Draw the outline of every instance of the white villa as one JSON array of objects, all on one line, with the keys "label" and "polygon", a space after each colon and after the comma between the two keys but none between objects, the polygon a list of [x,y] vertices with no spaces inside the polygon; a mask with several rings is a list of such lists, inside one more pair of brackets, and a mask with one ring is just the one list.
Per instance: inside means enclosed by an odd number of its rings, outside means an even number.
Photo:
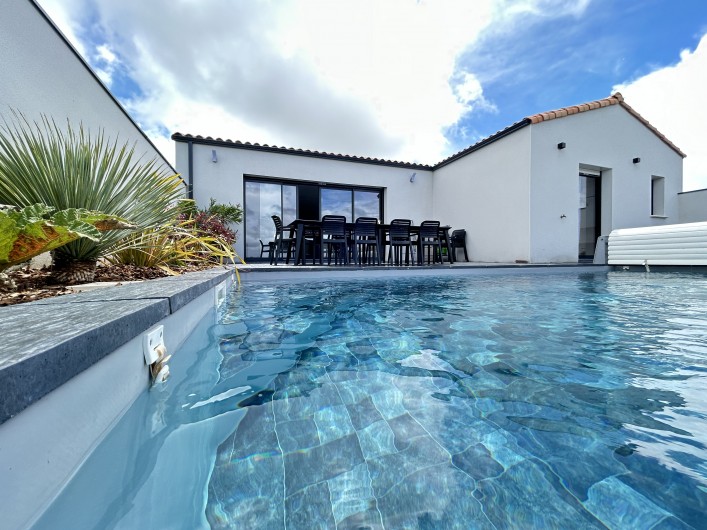
[{"label": "white villa", "polygon": [[[467,231],[467,244],[472,262],[572,263],[593,256],[597,237],[615,229],[707,221],[707,189],[682,193],[682,152],[616,94],[605,99],[530,116],[436,164],[426,165],[239,142],[177,133],[172,136],[176,143],[176,167],[189,186],[189,193],[204,207],[212,197],[222,203],[242,203],[246,213],[236,251],[249,259],[260,257],[260,240],[269,241],[273,236],[272,214],[279,214],[286,223],[296,219],[319,219],[326,213],[345,213],[351,221],[362,215],[378,217],[383,223],[402,217],[418,223],[429,218]],[[135,142],[137,154],[162,160],[167,169],[174,169],[34,0],[15,0],[4,5],[0,26],[0,119],[12,119],[12,109],[34,120],[45,114],[61,125],[67,118],[92,130],[103,128],[111,136]]]},{"label": "white villa", "polygon": [[260,242],[273,239],[272,214],[280,215],[286,224],[296,218],[317,219],[328,213],[346,214],[350,221],[361,215],[378,217],[384,223],[396,218],[412,219],[415,224],[430,218],[467,231],[467,244],[471,260],[481,262],[570,263],[593,257],[598,236],[622,228],[680,223],[679,194],[682,189],[682,161],[685,154],[642,117],[617,93],[608,98],[527,117],[433,166],[255,144],[176,133],[171,137],[177,142],[177,167],[189,184],[197,203],[207,203],[212,196],[220,202],[242,203],[245,209],[245,227],[237,251],[247,259],[260,256]]}]

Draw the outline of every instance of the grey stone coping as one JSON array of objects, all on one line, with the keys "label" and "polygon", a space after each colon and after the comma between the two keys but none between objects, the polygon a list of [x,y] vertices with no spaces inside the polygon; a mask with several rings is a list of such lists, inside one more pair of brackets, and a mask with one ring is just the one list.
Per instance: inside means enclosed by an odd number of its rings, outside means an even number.
[{"label": "grey stone coping", "polygon": [[4,422],[67,381],[227,278],[233,271],[219,268],[205,271],[129,284],[0,308],[0,424]]}]

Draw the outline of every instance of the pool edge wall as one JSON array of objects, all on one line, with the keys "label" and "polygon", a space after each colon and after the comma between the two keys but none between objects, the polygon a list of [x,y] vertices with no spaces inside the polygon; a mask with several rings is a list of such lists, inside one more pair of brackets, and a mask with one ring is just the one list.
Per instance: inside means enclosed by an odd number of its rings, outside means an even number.
[{"label": "pool edge wall", "polygon": [[145,331],[158,324],[164,325],[165,344],[169,353],[176,351],[199,322],[215,307],[223,288],[229,288],[233,282],[233,272],[223,268],[59,297],[0,309],[0,411],[0,513],[4,514],[3,529],[28,528],[42,514],[85,459],[141,393],[150,386],[148,370],[143,357],[142,337]]}]

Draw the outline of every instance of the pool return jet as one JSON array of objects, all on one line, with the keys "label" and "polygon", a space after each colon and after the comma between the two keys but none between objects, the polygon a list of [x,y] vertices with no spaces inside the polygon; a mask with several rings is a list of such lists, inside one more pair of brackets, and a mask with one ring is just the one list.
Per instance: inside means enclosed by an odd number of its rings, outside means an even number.
[{"label": "pool return jet", "polygon": [[143,350],[145,361],[149,368],[152,384],[163,383],[167,380],[170,374],[169,367],[167,364],[172,355],[167,355],[167,350],[164,341],[164,330],[162,324],[154,327],[145,334],[143,338]]}]

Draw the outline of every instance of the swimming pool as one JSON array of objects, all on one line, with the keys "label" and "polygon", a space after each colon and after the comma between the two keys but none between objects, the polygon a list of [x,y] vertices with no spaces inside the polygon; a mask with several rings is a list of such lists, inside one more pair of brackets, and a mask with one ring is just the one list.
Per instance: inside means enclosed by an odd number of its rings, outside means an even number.
[{"label": "swimming pool", "polygon": [[250,283],[234,293],[220,313],[205,320],[171,362],[172,376],[168,384],[142,395],[90,457],[35,528],[587,528],[703,528],[707,527],[707,276],[676,274],[603,273],[599,274],[487,275],[337,281]]}]

